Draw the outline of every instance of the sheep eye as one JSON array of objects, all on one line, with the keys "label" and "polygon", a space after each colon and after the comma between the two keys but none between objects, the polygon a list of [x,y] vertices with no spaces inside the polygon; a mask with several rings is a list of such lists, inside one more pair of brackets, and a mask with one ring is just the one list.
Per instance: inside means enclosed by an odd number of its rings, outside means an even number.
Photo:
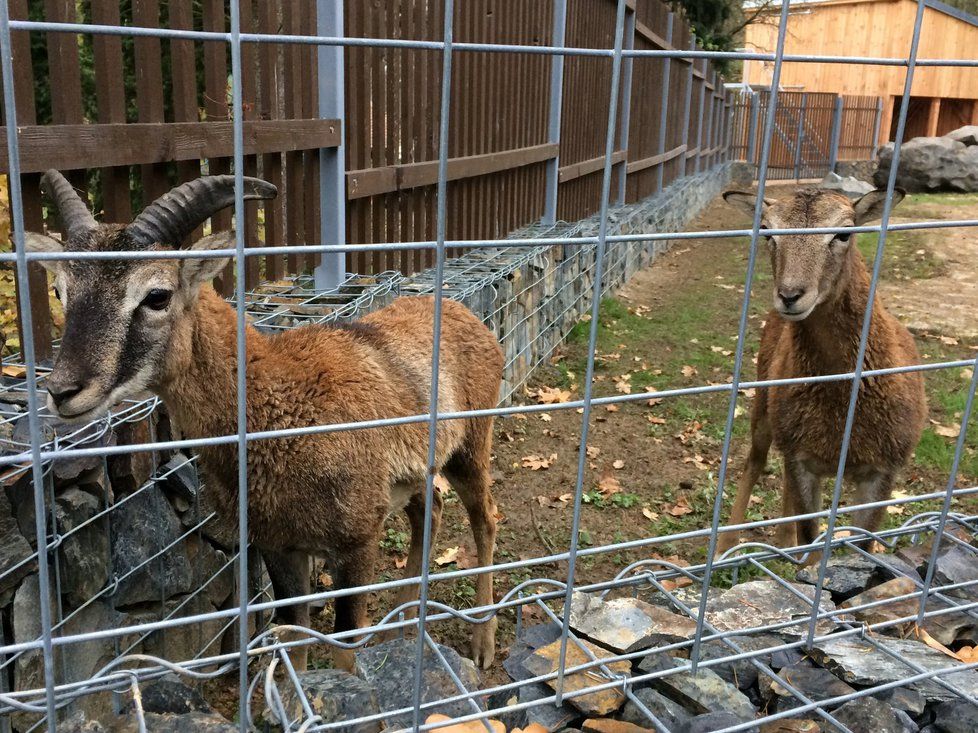
[{"label": "sheep eye", "polygon": [[847,242],[850,240],[851,234],[849,231],[844,233],[840,233],[836,235],[835,239],[840,242]]},{"label": "sheep eye", "polygon": [[55,285],[54,290],[54,292],[56,299],[61,300],[61,295],[59,290]]},{"label": "sheep eye", "polygon": [[172,295],[172,291],[161,289],[153,289],[146,295],[140,304],[142,306],[157,311],[163,310],[169,305]]},{"label": "sheep eye", "polygon": [[766,234],[765,232],[768,228],[765,224],[761,224],[759,228],[759,235],[764,237],[769,243],[773,243],[773,235]]}]

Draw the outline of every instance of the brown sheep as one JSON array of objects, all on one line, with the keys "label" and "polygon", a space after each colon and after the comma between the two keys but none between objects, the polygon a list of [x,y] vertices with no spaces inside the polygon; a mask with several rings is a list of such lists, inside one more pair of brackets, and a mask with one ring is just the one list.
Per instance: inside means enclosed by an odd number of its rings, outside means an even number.
[{"label": "brown sheep", "polygon": [[[854,371],[871,277],[852,235],[844,234],[777,235],[768,237],[774,282],[774,306],[764,325],[757,363],[759,380],[775,380]],[[751,447],[738,488],[729,522],[743,523],[751,491],[764,468],[772,440],[783,456],[783,517],[820,511],[822,479],[836,474],[850,396],[851,380],[758,389],[751,413]],[[844,475],[856,484],[856,504],[889,499],[897,472],[910,460],[928,415],[922,377],[918,371],[863,379],[860,389]],[[853,202],[838,193],[810,187],[780,201],[763,200],[762,228],[772,229],[858,226],[880,218],[886,192],[874,191]],[[883,307],[877,295],[873,307],[864,367],[870,370],[917,364],[921,362],[911,333]],[[781,525],[779,542],[784,547],[812,543],[819,533],[819,521],[813,518]],[[854,525],[873,531],[880,527],[882,508],[853,512]],[[728,190],[723,198],[753,215],[756,194]],[[719,550],[729,549],[739,541],[736,532],[722,535]],[[894,206],[902,200],[904,192],[894,192]]]},{"label": "brown sheep", "polygon": [[[209,284],[228,259],[199,259],[47,261],[65,309],[65,332],[53,370],[46,381],[49,407],[65,420],[90,421],[120,400],[150,389],[161,397],[185,438],[236,434],[236,312]],[[385,516],[404,508],[412,529],[406,578],[420,575],[429,423],[418,423],[248,442],[249,537],[260,550],[276,553],[274,587],[278,599],[309,593],[309,554],[326,557],[338,589],[371,583]],[[309,326],[269,336],[247,326],[247,429],[254,432],[426,414],[429,408],[434,302],[432,297],[402,298],[348,326]],[[181,185],[152,204],[129,225],[98,225],[61,174],[49,170],[41,183],[58,207],[64,226],[64,243],[41,234],[28,233],[27,247],[34,252],[174,249],[209,216],[233,203],[233,176],[206,177]],[[460,303],[443,301],[438,411],[485,410],[497,406],[503,363],[502,352],[493,334]],[[492,565],[495,535],[495,508],[490,491],[491,417],[439,422],[435,466],[452,483],[468,513],[480,565]],[[201,448],[198,457],[205,477],[227,515],[237,515],[237,448],[234,444]],[[368,626],[366,594],[337,597],[334,630],[340,632]],[[473,659],[484,668],[494,659],[494,619],[473,628]],[[233,248],[232,232],[208,235],[191,247],[195,250]],[[261,180],[247,178],[246,199],[271,199],[276,188]],[[491,574],[478,575],[476,602],[484,606],[493,602]],[[304,605],[280,609],[284,622],[308,625],[308,608]],[[417,599],[417,584],[401,589],[397,604]],[[437,533],[442,501],[435,491],[432,531]],[[341,652],[336,661],[348,668],[352,656]]]}]

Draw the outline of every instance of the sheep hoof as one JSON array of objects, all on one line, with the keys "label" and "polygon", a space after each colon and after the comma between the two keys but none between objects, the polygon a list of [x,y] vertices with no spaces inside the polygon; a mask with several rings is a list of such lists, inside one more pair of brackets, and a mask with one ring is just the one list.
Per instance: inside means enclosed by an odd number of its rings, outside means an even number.
[{"label": "sheep hoof", "polygon": [[489,668],[493,663],[495,654],[495,637],[497,620],[494,616],[492,619],[484,623],[476,625],[473,629],[471,648],[471,658],[477,667],[484,670]]}]

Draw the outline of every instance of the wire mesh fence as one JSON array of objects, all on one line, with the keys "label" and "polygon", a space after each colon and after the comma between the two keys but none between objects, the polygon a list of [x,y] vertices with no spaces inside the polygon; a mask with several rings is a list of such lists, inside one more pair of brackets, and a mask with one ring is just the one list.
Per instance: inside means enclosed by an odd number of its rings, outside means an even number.
[{"label": "wire mesh fence", "polygon": [[[153,730],[161,720],[143,691],[165,675],[229,687],[237,723],[193,718],[192,728],[320,730],[432,729],[469,722],[555,720],[597,719],[627,706],[643,729],[684,730],[675,706],[706,715],[712,707],[694,686],[712,671],[737,673],[724,689],[712,730],[751,730],[803,715],[828,730],[870,730],[844,706],[904,688],[921,696],[921,712],[943,705],[978,706],[978,663],[944,629],[975,619],[976,516],[951,508],[978,491],[958,478],[978,380],[977,359],[876,362],[874,299],[890,234],[906,230],[975,227],[973,220],[890,222],[908,102],[901,103],[889,180],[873,225],[850,205],[848,219],[797,221],[757,203],[750,229],[626,232],[612,228],[617,204],[662,189],[663,170],[716,175],[731,149],[728,108],[698,100],[684,99],[679,136],[642,139],[643,166],[659,178],[618,186],[621,98],[639,87],[651,60],[755,58],[774,62],[772,91],[757,117],[757,202],[777,172],[779,101],[788,5],[781,7],[778,48],[772,55],[679,50],[628,41],[649,19],[626,0],[616,0],[614,30],[592,46],[455,42],[456,3],[444,0],[441,31],[432,39],[243,33],[238,3],[230,3],[230,33],[11,20],[7,1],[0,2],[0,51],[15,251],[0,256],[16,268],[24,320],[22,354],[7,360],[1,403],[4,484],[28,491],[19,529],[32,528],[35,548],[0,573],[5,594],[33,572],[36,614],[0,637],[0,727],[58,730],[92,699],[134,730]],[[99,229],[52,177],[44,179],[66,229],[60,241],[25,232],[12,30],[85,35],[193,39],[229,44],[232,172],[210,206],[234,207],[234,236],[210,235],[209,248],[179,249],[183,236],[202,222],[198,211],[172,225],[173,210],[189,211],[195,189],[184,188],[159,211],[124,228]],[[272,40],[319,48],[424,49],[438,57],[437,168],[433,237],[425,241],[246,248],[246,200],[272,194],[246,175],[242,59],[246,46]],[[449,197],[453,63],[467,53],[487,64],[523,56],[584,59],[604,65],[599,80],[608,105],[576,104],[573,113],[602,128],[598,215],[587,225],[550,224],[503,239],[451,239]],[[686,239],[736,237],[750,240],[732,373],[723,381],[597,398],[593,392],[601,299],[628,244],[658,250]],[[708,393],[728,401],[710,523],[695,529],[594,546],[581,545],[588,434],[598,407],[651,400],[679,401]],[[755,264],[766,237],[777,247],[800,241],[838,248],[855,234],[878,238],[851,341],[854,359],[846,368],[748,379],[744,367]],[[773,395],[835,385],[844,397],[831,465],[819,469],[834,477],[831,505],[788,501],[783,518],[722,523],[739,398],[747,390]],[[547,319],[577,319],[583,302],[586,351],[581,398],[546,405],[496,404],[518,393],[519,381],[500,386],[501,373],[528,348],[478,350],[505,309],[533,290],[518,284],[473,319],[457,306],[481,288],[458,285],[506,249],[539,258],[557,247],[594,254],[572,277],[587,277],[591,293],[560,299],[572,278],[555,258],[542,265],[556,290]],[[495,521],[488,469],[491,418],[571,410],[581,412],[571,532],[549,555],[497,560],[492,555]],[[891,415],[867,432],[860,409],[876,385],[918,374],[971,368],[947,482],[915,496],[865,492],[843,505],[842,480],[867,441],[882,444],[904,415]],[[249,257],[411,252],[430,252],[435,266],[406,292],[435,296],[394,301],[403,284],[397,272],[350,276],[332,290],[309,290],[309,276],[249,288]],[[54,365],[35,358],[28,265],[39,261],[52,269],[66,309],[67,327]],[[430,564],[443,501],[440,472],[445,474],[466,508],[480,556],[470,567],[433,571]],[[513,683],[486,678],[435,638],[448,622],[469,626],[476,662],[491,664],[495,626],[511,616],[517,641],[508,654],[521,670]],[[137,528],[139,560],[76,587],[62,570],[73,542],[101,523],[102,544],[73,548],[77,558],[116,552],[122,530]],[[384,514],[405,508],[414,539],[405,578],[376,580],[372,563]],[[901,582],[900,593],[836,605],[839,559],[860,563],[861,573]],[[93,407],[75,408],[76,425],[62,425],[88,388],[65,378],[73,359],[118,372],[126,394],[105,390]],[[905,65],[907,101],[916,67],[975,65],[916,57],[925,1],[920,1],[907,58],[790,57],[793,62]],[[329,648],[336,667],[354,669],[338,703],[325,703],[304,668],[310,647]],[[143,374],[123,361],[153,355],[163,361],[181,355],[200,389],[184,395],[173,384],[189,375]],[[626,640],[608,638],[592,620],[605,607],[613,618],[639,607],[652,619]],[[580,581],[580,566],[590,558],[625,551],[647,555],[600,582]],[[865,517],[928,498],[942,505],[888,530],[866,525]],[[752,540],[720,551],[734,532],[808,526],[782,548]],[[804,653],[843,683],[814,693],[791,672]],[[171,542],[153,544],[163,490],[183,501]],[[184,588],[177,601],[147,598],[134,579],[149,571]],[[810,135],[810,158],[798,145],[792,170],[820,171],[827,141]],[[760,706],[736,689],[744,673],[775,691],[777,703]],[[659,553],[677,540],[699,543],[703,560],[684,565]],[[206,288],[231,257],[234,289],[229,306]],[[324,555],[334,586],[311,588],[308,555]],[[52,483],[59,472],[91,487],[68,498],[88,508],[80,514]],[[304,607],[334,604],[334,630],[315,629]],[[309,376],[306,333],[334,348]],[[585,5],[554,2],[553,24],[581,22]],[[434,591],[466,580],[476,597],[447,604]],[[391,593],[399,600],[381,615],[367,617],[367,596]],[[124,496],[112,496],[106,476],[123,469],[133,486]],[[115,333],[124,310],[127,340],[145,319],[152,327],[132,345]],[[806,294],[778,293],[790,319]],[[225,549],[205,551],[201,538],[214,527]],[[174,652],[172,630],[187,628],[196,636]],[[193,331],[158,319],[196,314]],[[342,28],[342,3],[327,4],[332,29]],[[679,78],[664,67],[652,95]],[[115,338],[119,348],[93,352],[92,342]],[[491,577],[525,577],[493,592]],[[291,334],[291,340],[262,341],[261,332]],[[810,99],[787,111],[797,124]],[[827,124],[834,106],[812,103]],[[666,123],[645,109],[642,124]],[[690,153],[691,138],[713,146]],[[469,255],[450,262],[448,253],[465,248]],[[344,373],[349,354],[365,357]],[[557,345],[533,352],[538,363]],[[328,381],[328,403],[316,402]]]}]

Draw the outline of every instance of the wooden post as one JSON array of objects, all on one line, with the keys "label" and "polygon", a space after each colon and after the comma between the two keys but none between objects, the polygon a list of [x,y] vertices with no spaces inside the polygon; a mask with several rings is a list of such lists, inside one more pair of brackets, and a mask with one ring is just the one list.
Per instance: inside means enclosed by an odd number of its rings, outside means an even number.
[{"label": "wooden post", "polygon": [[930,99],[930,104],[928,113],[927,128],[926,135],[930,137],[935,137],[938,133],[938,126],[941,98],[935,97]]},{"label": "wooden post", "polygon": [[970,124],[974,125],[978,125],[978,100],[972,100],[972,107],[970,119]]},{"label": "wooden post", "polygon": [[889,140],[895,102],[895,97],[892,95],[885,95],[882,111],[881,122],[879,130],[878,142],[878,146],[883,147]]}]

